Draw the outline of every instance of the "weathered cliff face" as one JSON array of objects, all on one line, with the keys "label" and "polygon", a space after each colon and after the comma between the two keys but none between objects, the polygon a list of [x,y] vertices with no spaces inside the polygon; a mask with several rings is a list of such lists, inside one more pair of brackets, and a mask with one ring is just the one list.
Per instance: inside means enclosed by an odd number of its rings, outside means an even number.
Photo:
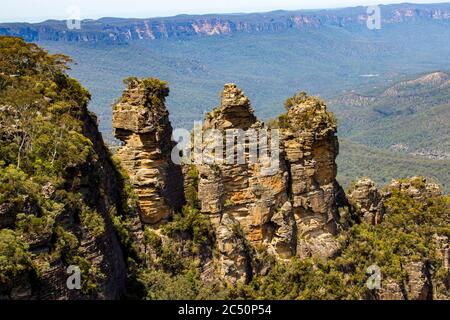
[{"label": "weathered cliff face", "polygon": [[[65,222],[67,231],[79,236],[79,247],[75,249],[85,259],[91,273],[91,279],[86,279],[87,275],[83,273],[81,278],[82,282],[90,281],[97,284],[94,292],[86,293],[86,291],[69,289],[67,285],[67,280],[70,275],[67,271],[68,265],[63,261],[54,261],[44,272],[36,287],[30,286],[25,282],[18,282],[11,292],[11,299],[71,300],[84,299],[122,299],[126,294],[126,286],[127,268],[124,251],[112,220],[113,216],[123,214],[122,206],[124,206],[122,195],[123,184],[119,173],[111,161],[109,152],[99,132],[95,118],[84,109],[81,120],[83,124],[82,132],[92,143],[96,158],[80,167],[72,168],[70,174],[71,178],[66,182],[72,192],[79,192],[82,196],[82,200],[101,214],[106,231],[100,236],[95,236],[83,229],[78,223],[74,212],[68,210],[60,219]],[[27,240],[31,242],[31,251],[37,255],[36,264],[46,261],[38,256],[53,247],[50,235],[42,234],[36,238]],[[136,230],[131,236],[135,242],[139,243],[141,225],[137,211],[130,210],[127,219],[134,224]],[[43,191],[50,198],[54,197],[56,191],[50,183]],[[73,265],[84,268],[74,261]]]},{"label": "weathered cliff face", "polygon": [[116,137],[124,142],[124,146],[117,151],[116,157],[120,161],[131,178],[134,187],[138,196],[142,220],[146,223],[152,225],[160,224],[170,218],[174,212],[180,209],[184,201],[181,168],[171,161],[172,148],[176,145],[172,141],[172,129],[169,119],[169,115],[164,103],[169,91],[165,84],[155,79],[146,79],[142,80],[132,79],[128,81],[128,86],[118,103],[113,106],[113,125]]},{"label": "weathered cliff face", "polygon": [[[299,11],[279,11],[262,14],[185,16],[174,17],[159,19],[123,19],[105,18],[98,20],[81,20],[81,29],[68,29],[66,21],[51,21],[51,23],[27,24],[0,24],[0,35],[20,36],[29,41],[53,41],[96,42],[103,41],[123,43],[129,41],[164,39],[182,39],[192,37],[204,37],[230,35],[240,33],[272,33],[309,28],[317,28],[330,26],[343,28],[366,27],[367,16],[366,7],[311,12]],[[428,20],[436,20],[446,22],[450,20],[450,9],[447,4],[433,5],[404,4],[398,5],[382,6],[382,24],[395,24]]]},{"label": "weathered cliff face", "polygon": [[[285,167],[281,165],[268,174],[264,171],[264,166],[270,166],[269,158],[264,160],[268,163],[250,161],[250,150],[258,140],[253,140],[263,128],[263,124],[258,121],[254,115],[249,100],[235,84],[227,84],[224,89],[220,106],[207,115],[203,129],[204,134],[203,149],[213,149],[217,140],[208,138],[207,130],[214,129],[222,136],[226,143],[226,134],[230,134],[231,130],[241,130],[243,139],[239,142],[235,141],[227,149],[234,148],[230,162],[226,152],[222,155],[224,160],[210,165],[204,164],[198,166],[200,177],[198,196],[201,203],[201,211],[209,216],[219,235],[217,239],[222,258],[220,259],[222,274],[232,280],[228,275],[239,275],[233,279],[249,280],[252,276],[251,259],[248,246],[243,245],[248,241],[251,245],[271,248],[275,230],[285,226],[284,217],[279,217],[277,221],[281,226],[274,225],[272,219],[279,209],[288,201],[287,188],[288,176]],[[278,243],[279,253],[284,256],[292,256],[294,248],[284,248],[282,244]],[[229,242],[234,238],[242,238],[238,243]],[[243,153],[242,161],[238,161],[238,154]],[[288,243],[292,240],[293,234],[291,234]]]},{"label": "weathered cliff face", "polygon": [[[412,300],[449,299],[450,272],[448,268],[449,260],[449,239],[445,236],[439,236],[435,234],[432,243],[428,244],[429,249],[434,251],[433,254],[442,263],[444,272],[446,272],[446,279],[437,279],[435,270],[431,261],[417,261],[411,257],[404,265],[404,269],[407,275],[407,279],[406,283],[400,284],[402,294],[396,293],[395,298]],[[427,206],[427,199],[442,196],[442,191],[439,185],[428,181],[422,177],[414,177],[409,179],[395,180],[390,183],[382,194],[382,197],[387,201],[398,193],[406,195],[417,203],[421,203],[423,206]],[[389,208],[387,208],[386,215],[389,215]],[[387,293],[382,291],[382,295]]]},{"label": "weathered cliff face", "polygon": [[[406,276],[403,280],[387,277],[382,280],[380,289],[372,298],[384,300],[414,300],[449,299],[448,288],[450,274],[448,270],[449,260],[449,241],[447,237],[434,234],[432,242],[428,246],[436,260],[442,264],[442,272],[446,272],[447,276],[440,279],[437,278],[435,268],[436,262],[422,260],[405,255],[400,262],[402,269]],[[371,180],[366,178],[358,181],[353,185],[349,193],[349,198],[357,211],[366,222],[373,225],[381,224],[391,213],[392,209],[389,204],[392,197],[400,195],[410,199],[420,206],[426,205],[427,199],[443,196],[440,187],[436,184],[428,181],[422,177],[412,177],[414,178],[393,181],[380,191]]]},{"label": "weathered cliff face", "polygon": [[[207,115],[203,128],[204,133],[211,129],[218,130],[224,138],[232,130],[240,130],[244,137],[239,143],[233,142],[235,163],[228,163],[225,151],[221,159],[213,164],[197,164],[200,175],[198,194],[202,212],[210,217],[214,226],[221,236],[217,239],[220,247],[227,247],[221,251],[222,257],[228,257],[222,261],[222,275],[232,274],[245,281],[251,277],[251,271],[248,267],[251,257],[241,244],[240,255],[236,255],[236,247],[230,243],[226,246],[221,245],[222,239],[242,237],[253,246],[283,259],[288,259],[294,256],[306,257],[317,255],[327,259],[338,249],[336,241],[338,214],[336,198],[341,189],[336,181],[336,159],[338,148],[335,125],[325,106],[311,97],[294,104],[283,118],[284,123],[279,130],[274,128],[269,129],[254,116],[249,100],[235,84],[227,84],[224,89],[220,106]],[[226,137],[218,142],[207,134],[203,138],[203,150],[213,150],[218,143],[226,146]],[[271,153],[253,162],[250,153],[253,148],[260,148],[260,155],[264,155],[264,148],[271,149]],[[281,141],[272,151],[275,129]],[[242,151],[244,162],[237,163],[238,150]],[[232,228],[225,227],[233,221],[234,229],[243,231],[232,234]],[[250,137],[258,134],[260,138],[253,141]],[[217,160],[215,153],[212,158]]]},{"label": "weathered cliff face", "polygon": [[[128,172],[138,195],[144,221],[157,231],[153,235],[157,240],[161,237],[182,251],[193,237],[185,225],[188,212],[194,212],[207,221],[208,238],[192,256],[203,266],[198,269],[202,281],[237,284],[260,278],[271,270],[272,263],[290,263],[293,256],[309,262],[309,257],[319,257],[325,263],[337,256],[348,257],[348,243],[339,248],[337,237],[339,231],[351,244],[354,236],[370,243],[385,226],[391,231],[401,227],[403,212],[395,203],[410,203],[405,210],[413,210],[416,205],[422,210],[427,207],[427,199],[440,196],[439,187],[421,178],[395,181],[382,190],[378,190],[371,180],[366,179],[356,182],[349,192],[349,201],[336,180],[338,147],[335,119],[321,100],[300,93],[288,100],[285,105],[288,111],[268,127],[255,117],[250,101],[235,84],[226,84],[222,93],[220,105],[207,115],[203,127],[194,129],[191,140],[196,142],[190,156],[194,162],[181,168],[185,179],[180,177],[167,179],[169,173],[180,172],[180,167],[170,164],[170,150],[174,145],[169,135],[172,131],[163,101],[169,91],[160,82],[132,79],[122,98],[114,108],[115,134],[126,144],[116,154]],[[404,253],[394,253],[387,259],[388,263],[396,262],[396,273],[387,273],[383,276],[381,290],[364,291],[364,299],[448,299],[448,280],[442,280],[442,268],[435,260],[439,259],[448,265],[448,238],[437,233],[432,245],[433,255],[421,254],[419,259],[403,246]],[[177,208],[169,206],[178,198],[169,197],[182,191],[186,192],[187,205],[181,214]],[[343,268],[357,268],[351,263],[368,263],[359,255],[348,260]],[[168,229],[177,230],[170,240],[164,228],[166,220],[177,225]],[[278,148],[272,149],[276,131],[279,138]],[[395,215],[393,223],[385,220],[390,214]],[[439,267],[439,275],[434,274],[434,265]],[[445,224],[445,219],[436,218],[438,223]],[[253,153],[255,149],[259,151],[255,160]],[[362,250],[369,250],[365,243]],[[197,151],[202,157],[199,162]],[[402,239],[409,239],[406,233]],[[339,267],[336,272],[344,272]]]},{"label": "weathered cliff face", "polygon": [[[120,299],[126,294],[127,256],[116,228],[116,220],[126,218],[130,225],[140,228],[140,219],[124,195],[124,179],[113,162],[99,132],[95,116],[88,111],[89,94],[80,84],[65,73],[67,57],[50,55],[41,48],[17,38],[0,37],[0,131],[0,299]],[[139,231],[129,233],[129,238],[138,245]],[[16,150],[19,139],[21,147]]]}]

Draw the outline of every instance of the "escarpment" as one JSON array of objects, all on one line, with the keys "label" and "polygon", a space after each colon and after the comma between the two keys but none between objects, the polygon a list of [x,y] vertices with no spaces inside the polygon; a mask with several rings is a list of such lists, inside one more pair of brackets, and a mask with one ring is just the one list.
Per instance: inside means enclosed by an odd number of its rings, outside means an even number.
[{"label": "escarpment", "polygon": [[[369,299],[448,299],[448,238],[445,233],[448,222],[448,205],[438,186],[422,178],[396,180],[381,190],[368,178],[354,183],[346,196],[336,179],[337,167],[335,162],[339,149],[335,119],[320,99],[300,93],[285,101],[287,112],[268,124],[256,119],[249,98],[234,84],[225,84],[219,106],[206,115],[203,125],[193,129],[190,138],[191,144],[183,153],[186,164],[175,165],[169,157],[175,144],[169,135],[172,131],[163,99],[168,95],[167,87],[160,81],[131,79],[123,97],[114,107],[115,134],[125,143],[116,155],[126,169],[137,194],[145,237],[147,268],[157,268],[170,251],[198,262],[196,269],[203,283],[227,283],[245,285],[252,280],[257,282],[277,270],[274,265],[294,265],[300,261],[306,267],[312,260],[317,270],[308,271],[320,278],[336,274],[347,282],[339,290],[345,292],[348,288],[361,288],[357,297]],[[365,277],[369,266],[382,270],[381,287],[371,290],[359,282]],[[402,225],[414,226],[414,241]],[[323,279],[324,290],[335,293],[336,288],[327,287],[327,280]],[[169,171],[177,174],[177,178],[167,179]],[[142,179],[147,172],[152,172],[151,180]],[[380,258],[372,252],[389,252]],[[425,243],[429,250],[421,251]],[[431,218],[423,220],[423,213]]]},{"label": "escarpment", "polygon": [[116,156],[120,161],[129,175],[138,196],[143,222],[153,225],[166,221],[176,211],[180,210],[184,201],[183,197],[181,168],[171,162],[171,152],[175,144],[172,140],[172,127],[169,121],[169,115],[164,103],[169,91],[166,84],[156,79],[148,79],[140,80],[133,78],[127,80],[127,88],[120,99],[113,107],[113,125],[116,137],[124,142],[124,146],[118,150]]},{"label": "escarpment", "polygon": [[[273,251],[272,242],[276,231],[280,228],[285,226],[285,219],[281,218],[277,220],[281,226],[275,225],[272,220],[274,216],[288,201],[288,174],[283,162],[268,155],[261,156],[265,152],[260,148],[264,142],[264,147],[270,149],[269,137],[271,133],[254,115],[249,100],[240,89],[233,84],[227,84],[222,93],[220,106],[207,115],[203,128],[203,140],[202,149],[205,163],[197,164],[200,175],[200,180],[198,188],[198,195],[201,205],[201,211],[209,216],[215,229],[220,231],[218,240],[221,256],[222,274],[226,277],[237,272],[242,280],[249,280],[252,275],[249,268],[251,256],[249,252],[243,252],[242,257],[247,259],[246,263],[236,263],[235,251],[236,247],[231,244],[223,246],[222,241],[227,238],[242,237],[253,246],[259,246]],[[289,235],[285,246],[278,244],[274,253],[287,257],[295,255],[295,248],[291,245],[296,237],[293,224],[290,230],[285,230]],[[214,163],[208,164],[208,150],[213,149],[218,145],[226,147],[213,156]],[[234,229],[242,230],[233,234],[230,224],[235,225]],[[216,139],[211,139],[209,132],[215,132]],[[259,148],[260,154],[251,153]],[[279,150],[272,150],[273,154],[277,154]],[[276,163],[272,170],[266,170]]]},{"label": "escarpment", "polygon": [[[140,230],[140,218],[125,194],[125,181],[114,163],[98,129],[95,116],[88,111],[89,94],[80,84],[65,73],[68,58],[64,56],[54,57],[35,45],[26,43],[22,39],[0,37],[0,72],[2,76],[0,88],[0,193],[0,299],[64,300],[73,299],[120,299],[126,295],[127,269],[127,254],[117,230],[120,221],[125,220],[136,229],[128,233],[129,240],[139,246]],[[17,74],[11,78],[4,74]],[[19,138],[21,148],[16,144]]]}]

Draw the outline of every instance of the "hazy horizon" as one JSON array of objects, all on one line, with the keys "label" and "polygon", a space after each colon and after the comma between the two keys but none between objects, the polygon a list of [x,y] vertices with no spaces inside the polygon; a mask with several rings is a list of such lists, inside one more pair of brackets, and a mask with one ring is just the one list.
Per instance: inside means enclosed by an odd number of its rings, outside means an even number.
[{"label": "hazy horizon", "polygon": [[80,19],[98,19],[104,17],[129,18],[144,18],[167,17],[185,14],[227,14],[263,12],[278,10],[306,10],[339,8],[374,5],[378,4],[382,5],[406,3],[423,4],[450,3],[446,1],[432,0],[411,1],[347,0],[342,1],[334,0],[301,1],[295,0],[266,0],[256,2],[252,1],[226,0],[217,0],[212,3],[206,3],[200,0],[185,1],[181,0],[167,0],[163,3],[156,4],[152,1],[143,2],[138,0],[129,0],[124,8],[124,2],[119,0],[101,0],[97,1],[85,0],[74,1],[70,0],[55,1],[47,0],[18,0],[11,3],[3,4],[0,14],[0,22],[24,22],[35,23],[47,20],[66,20],[69,16],[69,8],[76,6],[80,8]]}]

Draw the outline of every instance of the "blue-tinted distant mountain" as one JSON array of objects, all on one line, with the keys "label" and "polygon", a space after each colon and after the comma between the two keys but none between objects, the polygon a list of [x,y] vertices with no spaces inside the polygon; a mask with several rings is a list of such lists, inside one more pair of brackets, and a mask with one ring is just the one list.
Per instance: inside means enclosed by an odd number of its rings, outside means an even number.
[{"label": "blue-tinted distant mountain", "polygon": [[[106,18],[96,20],[83,20],[81,30],[69,30],[65,21],[59,21],[51,20],[36,24],[16,23],[0,24],[0,35],[18,36],[30,41],[73,41],[92,42],[103,41],[124,43],[134,40],[183,39],[195,37],[220,36],[244,33],[277,33],[289,30],[297,30],[330,26],[348,29],[365,27],[367,19],[366,6],[340,9],[320,10],[278,11],[264,13],[238,14],[179,15],[174,17],[143,19]],[[432,20],[450,24],[450,3],[442,4],[405,4],[381,6],[382,24],[388,25]]]}]

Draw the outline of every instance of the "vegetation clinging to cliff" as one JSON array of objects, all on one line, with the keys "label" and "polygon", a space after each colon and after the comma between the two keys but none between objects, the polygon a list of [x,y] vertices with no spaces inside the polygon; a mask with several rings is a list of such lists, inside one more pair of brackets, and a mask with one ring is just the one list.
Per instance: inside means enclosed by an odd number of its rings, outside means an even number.
[{"label": "vegetation clinging to cliff", "polygon": [[[84,118],[88,118],[87,105],[91,95],[75,80],[70,78],[65,72],[70,58],[60,55],[51,55],[33,44],[28,44],[17,38],[0,37],[0,210],[10,219],[1,219],[0,226],[2,237],[0,237],[1,259],[6,257],[8,264],[6,269],[0,267],[0,294],[7,294],[17,276],[27,277],[33,269],[38,277],[47,270],[50,264],[60,260],[65,264],[78,263],[83,275],[83,292],[87,294],[95,293],[101,274],[84,256],[84,252],[79,251],[82,233],[94,238],[100,237],[104,231],[103,217],[97,213],[95,208],[86,203],[82,190],[83,183],[80,172],[90,164],[98,160],[92,142],[83,135]],[[30,251],[40,245],[48,246],[49,252],[42,251],[30,260]],[[78,226],[66,222],[82,220]]]},{"label": "vegetation clinging to cliff", "polygon": [[325,102],[317,97],[310,96],[305,92],[303,91],[286,100],[284,104],[287,111],[286,113],[282,114],[275,120],[269,121],[269,126],[284,129],[290,129],[294,131],[310,131],[318,129],[325,129],[330,128],[336,131],[337,122],[334,114],[328,111]]}]

